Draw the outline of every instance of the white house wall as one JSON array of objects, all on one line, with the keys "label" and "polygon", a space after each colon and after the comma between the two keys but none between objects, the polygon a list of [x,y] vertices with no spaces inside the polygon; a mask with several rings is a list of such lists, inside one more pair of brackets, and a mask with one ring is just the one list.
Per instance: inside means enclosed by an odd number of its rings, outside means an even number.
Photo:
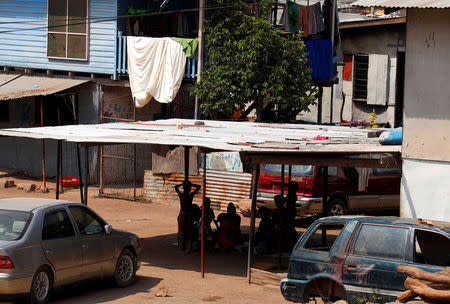
[{"label": "white house wall", "polygon": [[404,136],[402,149],[404,158],[440,161],[450,161],[450,76],[450,59],[449,55],[450,45],[450,9],[409,9],[408,14],[406,62],[405,73],[404,126]]},{"label": "white house wall", "polygon": [[401,204],[400,213],[401,217],[416,218],[420,218],[449,221],[450,213],[450,206],[449,202],[450,194],[450,187],[447,185],[450,180],[450,163],[446,162],[439,162],[405,159],[403,161],[403,174],[401,184]]}]

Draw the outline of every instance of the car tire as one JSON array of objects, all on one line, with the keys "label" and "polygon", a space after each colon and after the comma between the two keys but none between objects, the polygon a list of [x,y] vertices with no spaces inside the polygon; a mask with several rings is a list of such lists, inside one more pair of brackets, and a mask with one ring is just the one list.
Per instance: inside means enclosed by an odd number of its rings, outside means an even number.
[{"label": "car tire", "polygon": [[331,198],[327,205],[326,214],[328,216],[338,216],[347,214],[347,208],[346,204],[342,199],[338,198]]},{"label": "car tire", "polygon": [[118,287],[126,287],[132,284],[135,280],[137,267],[136,262],[136,258],[132,252],[128,249],[124,249],[121,253],[117,260],[114,274],[114,278],[116,283]]},{"label": "car tire", "polygon": [[51,270],[47,267],[40,267],[36,272],[33,277],[30,289],[30,303],[36,304],[40,304],[47,303],[50,298],[53,291],[53,276]]}]

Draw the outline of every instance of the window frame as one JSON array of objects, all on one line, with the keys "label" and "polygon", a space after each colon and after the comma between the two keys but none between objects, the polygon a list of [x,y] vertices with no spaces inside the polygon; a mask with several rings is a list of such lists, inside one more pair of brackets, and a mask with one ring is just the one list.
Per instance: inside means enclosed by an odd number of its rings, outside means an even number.
[{"label": "window frame", "polygon": [[[103,235],[106,233],[105,229],[105,225],[107,225],[106,221],[97,214],[92,210],[84,206],[70,205],[69,207],[68,205],[68,210],[69,216],[71,216],[72,217],[75,224],[74,226],[77,228],[74,228],[78,231],[79,235],[84,237],[89,236],[94,236]],[[72,208],[78,208],[89,214],[99,223],[101,228],[101,232],[91,234],[85,233],[83,233],[80,229],[78,225],[78,223],[73,213],[72,212]]]},{"label": "window frame", "polygon": [[[42,216],[42,223],[41,228],[42,226],[41,237],[41,241],[45,242],[46,241],[60,240],[67,239],[72,239],[77,237],[77,231],[75,226],[68,211],[64,208],[57,208],[53,209],[48,210],[45,211]],[[51,238],[44,238],[44,233],[45,217],[50,214],[54,213],[58,213],[56,212],[65,212],[65,213],[70,224],[72,228],[73,234],[74,235],[61,237]]]},{"label": "window frame", "polygon": [[450,237],[445,233],[438,231],[430,229],[428,229],[424,227],[414,227],[411,229],[410,236],[410,241],[411,245],[410,254],[408,258],[412,263],[426,266],[435,267],[449,267],[447,266],[442,266],[431,264],[424,263],[415,261],[416,243],[415,244],[416,238],[416,233],[418,230],[430,233],[434,233],[442,236],[448,239],[450,239]]},{"label": "window frame", "polygon": [[[369,222],[365,223],[359,223],[358,227],[356,228],[353,236],[349,245],[349,249],[347,254],[350,254],[356,257],[366,258],[373,259],[381,260],[398,261],[408,261],[409,259],[411,236],[411,228],[400,225],[375,223]],[[405,240],[403,256],[400,259],[396,258],[376,256],[365,254],[367,255],[363,255],[355,253],[355,249],[356,243],[360,234],[363,226],[376,226],[387,227],[398,228],[407,230],[407,235]]]},{"label": "window frame", "polygon": [[[49,6],[50,1],[62,1],[60,0],[47,0],[47,21],[46,44],[46,57],[49,59],[72,60],[77,61],[83,61],[85,62],[89,60],[88,56],[89,54],[89,34],[90,36],[89,30],[90,26],[89,17],[89,8],[90,0],[80,0],[86,2],[86,33],[76,33],[68,31],[69,17],[68,11],[69,7],[69,0],[62,0],[66,1],[65,30],[64,32],[58,32],[49,30],[49,16],[50,18],[49,10]],[[85,43],[85,58],[76,58],[68,57],[68,41],[69,35],[83,36],[86,38]],[[49,42],[48,35],[51,34],[65,34],[65,47],[66,45],[65,53],[65,57],[53,56],[48,55]]]},{"label": "window frame", "polygon": [[[368,81],[369,56],[369,54],[353,54],[353,60],[352,81],[352,101],[367,101],[368,89],[367,83]],[[362,57],[366,57],[367,59],[367,71],[365,76],[365,80],[357,78],[356,77],[356,70],[360,68],[356,65],[359,65],[358,66],[362,64],[358,59],[358,63],[356,59]],[[355,92],[359,91],[363,91],[361,90],[356,90],[355,88],[357,84],[361,85],[360,82],[364,82],[365,81],[365,90],[366,97],[364,98],[355,97]]]},{"label": "window frame", "polygon": [[[348,224],[348,222],[344,221],[338,221],[334,222],[324,222],[318,223],[311,228],[311,230],[307,230],[304,234],[306,234],[306,236],[300,241],[296,247],[294,247],[294,251],[306,251],[318,254],[326,255],[328,256],[332,253],[335,246],[342,234],[345,230]],[[321,226],[325,226],[327,225],[341,225],[343,226],[339,234],[337,235],[335,240],[332,245],[328,251],[318,250],[309,248],[305,248],[305,246],[308,240],[319,230]]]}]

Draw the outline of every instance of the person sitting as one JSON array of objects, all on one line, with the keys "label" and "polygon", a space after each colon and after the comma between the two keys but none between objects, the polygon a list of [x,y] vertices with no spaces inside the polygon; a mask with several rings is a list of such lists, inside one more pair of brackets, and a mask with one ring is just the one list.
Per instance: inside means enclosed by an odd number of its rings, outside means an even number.
[{"label": "person sitting", "polygon": [[227,207],[227,212],[219,215],[217,219],[218,225],[218,243],[220,247],[225,249],[229,249],[233,248],[240,243],[240,226],[241,220],[240,216],[236,212],[236,208],[234,204],[230,202]]},{"label": "person sitting", "polygon": [[[215,247],[212,229],[211,224],[214,220],[215,223],[215,215],[213,210],[211,207],[211,200],[208,196],[207,198],[206,196],[204,205],[205,209],[205,222],[204,226],[205,238],[205,244],[206,248],[211,250]],[[199,223],[199,227],[198,240],[201,240],[201,218],[200,218]],[[203,212],[202,208],[200,211]],[[201,217],[202,212],[201,214],[200,212],[200,217]]]},{"label": "person sitting", "polygon": [[191,210],[192,218],[192,234],[193,232],[192,239],[192,244],[191,251],[195,252],[199,250],[198,242],[198,238],[200,229],[201,221],[201,211],[200,207],[196,204],[192,204]]},{"label": "person sitting", "polygon": [[260,222],[254,238],[255,242],[254,253],[257,254],[267,254],[273,252],[274,248],[275,238],[276,237],[275,232],[275,228],[274,223],[270,215],[270,210],[266,207],[261,207],[259,211]]}]

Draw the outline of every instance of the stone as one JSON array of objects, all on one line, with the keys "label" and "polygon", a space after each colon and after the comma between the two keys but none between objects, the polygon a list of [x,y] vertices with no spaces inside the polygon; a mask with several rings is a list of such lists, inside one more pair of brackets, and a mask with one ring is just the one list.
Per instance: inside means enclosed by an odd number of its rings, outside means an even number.
[{"label": "stone", "polygon": [[17,185],[18,189],[21,189],[26,192],[32,192],[36,190],[37,186],[36,184],[30,183],[20,183]]},{"label": "stone", "polygon": [[0,179],[0,188],[7,188],[14,187],[15,185],[14,180],[2,179]]},{"label": "stone", "polygon": [[168,288],[164,286],[165,287],[161,287],[156,293],[155,296],[158,297],[167,297],[168,295]]}]

